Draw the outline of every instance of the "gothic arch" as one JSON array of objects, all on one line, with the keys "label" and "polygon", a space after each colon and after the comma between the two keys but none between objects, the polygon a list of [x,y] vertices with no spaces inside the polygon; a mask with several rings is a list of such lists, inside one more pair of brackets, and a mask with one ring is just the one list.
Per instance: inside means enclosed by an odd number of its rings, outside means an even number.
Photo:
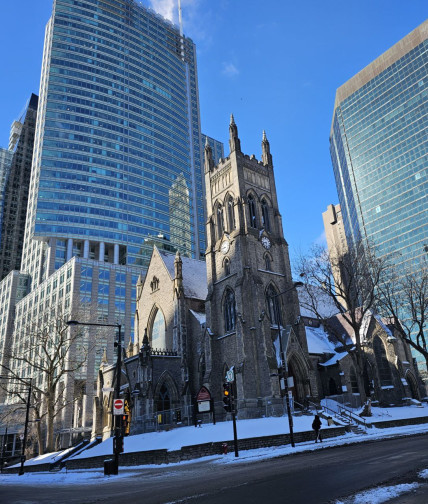
[{"label": "gothic arch", "polygon": [[250,228],[258,228],[259,219],[258,198],[257,194],[253,190],[249,190],[246,197],[247,201],[248,209],[248,224]]},{"label": "gothic arch", "polygon": [[[163,411],[173,409],[180,405],[180,395],[176,384],[170,373],[168,371],[164,371],[160,377],[155,387],[153,396],[154,404],[155,411]],[[159,409],[162,404],[164,409]]]},{"label": "gothic arch", "polygon": [[[281,303],[280,298],[278,295],[279,291],[273,282],[270,282],[266,288],[265,293],[265,297],[268,315],[272,325],[277,325],[282,323],[281,310]],[[277,320],[277,315],[279,315],[279,320]]]},{"label": "gothic arch", "polygon": [[224,332],[227,333],[235,331],[236,327],[236,323],[237,315],[235,293],[230,287],[226,287],[223,294],[222,305],[223,318],[224,326]]},{"label": "gothic arch", "polygon": [[[155,303],[152,308],[149,315],[147,322],[147,331],[150,343],[153,348],[162,348],[160,347],[156,347],[156,342],[153,341],[153,332],[155,324],[159,325],[159,329],[162,330],[162,320],[163,322],[163,342],[161,341],[157,344],[163,344],[166,349],[167,337],[167,324],[165,316],[160,306]],[[161,315],[162,319],[160,319],[159,314]]]},{"label": "gothic arch", "polygon": [[295,351],[293,351],[287,356],[288,374],[289,377],[293,377],[294,385],[288,389],[293,393],[294,400],[303,405],[305,405],[306,397],[310,395],[309,384],[309,370],[307,365]]},{"label": "gothic arch", "polygon": [[231,274],[231,263],[230,258],[226,257],[223,259],[223,263],[222,265],[225,276],[227,276]]},{"label": "gothic arch", "polygon": [[272,266],[273,260],[271,255],[269,252],[265,252],[263,259],[264,259],[264,269],[267,271],[272,271]]},{"label": "gothic arch", "polygon": [[408,369],[405,374],[405,378],[408,384],[409,388],[411,392],[412,398],[420,400],[419,399],[419,393],[416,379],[412,372]]},{"label": "gothic arch", "polygon": [[216,241],[222,238],[225,229],[224,206],[222,201],[218,199],[215,203],[213,207],[213,218],[215,233]]},{"label": "gothic arch", "polygon": [[235,206],[233,194],[228,192],[224,199],[224,206],[226,221],[226,228],[229,233],[236,228],[236,221]]},{"label": "gothic arch", "polygon": [[379,336],[375,336],[373,343],[373,349],[375,356],[380,386],[388,386],[392,385],[392,375],[389,362],[387,358],[385,346],[383,342]]},{"label": "gothic arch", "polygon": [[272,208],[270,203],[265,196],[262,196],[261,201],[260,199],[261,213],[261,222],[263,229],[267,231],[267,232],[271,232],[272,228],[272,221],[271,208]]}]

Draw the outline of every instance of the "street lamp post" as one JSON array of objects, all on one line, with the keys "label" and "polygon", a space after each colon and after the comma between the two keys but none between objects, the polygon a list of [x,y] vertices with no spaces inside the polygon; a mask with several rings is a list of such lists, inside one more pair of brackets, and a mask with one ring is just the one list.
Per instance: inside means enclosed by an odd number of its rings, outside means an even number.
[{"label": "street lamp post", "polygon": [[[72,326],[80,325],[85,326],[110,327],[116,327],[118,330],[118,339],[114,344],[117,348],[116,373],[115,399],[120,399],[120,383],[122,360],[122,355],[121,324],[96,323],[82,322],[74,320],[67,321],[67,325]],[[121,453],[123,444],[123,435],[121,426],[122,416],[120,415],[115,415],[114,422],[115,436],[114,434],[113,443],[114,467],[113,474],[117,475],[119,466],[119,454]]]},{"label": "street lamp post", "polygon": [[[288,369],[287,362],[282,343],[281,333],[280,316],[279,304],[277,301],[274,305],[276,321],[277,323],[280,353],[281,364],[280,381],[280,389],[283,381],[284,386],[284,390],[286,401],[287,414],[288,418],[289,426],[291,447],[295,448],[294,438],[293,423],[290,406],[290,402],[288,390]],[[271,296],[271,299],[276,298],[298,287],[304,286],[302,282],[294,282],[293,286],[275,295]]]}]

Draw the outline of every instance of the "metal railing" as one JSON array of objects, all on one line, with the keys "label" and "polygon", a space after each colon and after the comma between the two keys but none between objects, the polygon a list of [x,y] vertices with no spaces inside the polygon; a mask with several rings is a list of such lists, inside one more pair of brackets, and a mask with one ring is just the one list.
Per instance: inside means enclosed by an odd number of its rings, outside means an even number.
[{"label": "metal railing", "polygon": [[[321,400],[321,405],[322,407],[331,411],[336,415],[339,415],[342,419],[347,419],[349,424],[351,423],[362,424],[366,429],[368,426],[366,420],[358,415],[348,407],[340,403],[334,398],[333,399],[331,396]],[[341,396],[334,396],[339,397]]]}]

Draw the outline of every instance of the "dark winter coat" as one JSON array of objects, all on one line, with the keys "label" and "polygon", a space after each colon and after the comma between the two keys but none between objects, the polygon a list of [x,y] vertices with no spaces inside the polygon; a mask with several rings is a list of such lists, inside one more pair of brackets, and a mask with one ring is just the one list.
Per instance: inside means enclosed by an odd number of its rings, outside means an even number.
[{"label": "dark winter coat", "polygon": [[313,430],[318,431],[320,430],[322,424],[320,419],[318,415],[315,415],[315,417],[313,421],[312,426]]}]

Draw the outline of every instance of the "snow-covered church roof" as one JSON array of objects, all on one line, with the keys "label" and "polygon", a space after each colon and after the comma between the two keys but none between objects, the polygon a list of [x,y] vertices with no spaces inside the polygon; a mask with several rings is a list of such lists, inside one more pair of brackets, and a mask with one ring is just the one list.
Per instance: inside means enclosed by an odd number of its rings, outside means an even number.
[{"label": "snow-covered church roof", "polygon": [[[188,298],[203,300],[205,300],[207,296],[207,283],[206,262],[181,256],[184,295]],[[175,254],[169,253],[162,250],[158,250],[159,254],[163,261],[172,280],[175,278],[175,267],[174,269]]]}]

